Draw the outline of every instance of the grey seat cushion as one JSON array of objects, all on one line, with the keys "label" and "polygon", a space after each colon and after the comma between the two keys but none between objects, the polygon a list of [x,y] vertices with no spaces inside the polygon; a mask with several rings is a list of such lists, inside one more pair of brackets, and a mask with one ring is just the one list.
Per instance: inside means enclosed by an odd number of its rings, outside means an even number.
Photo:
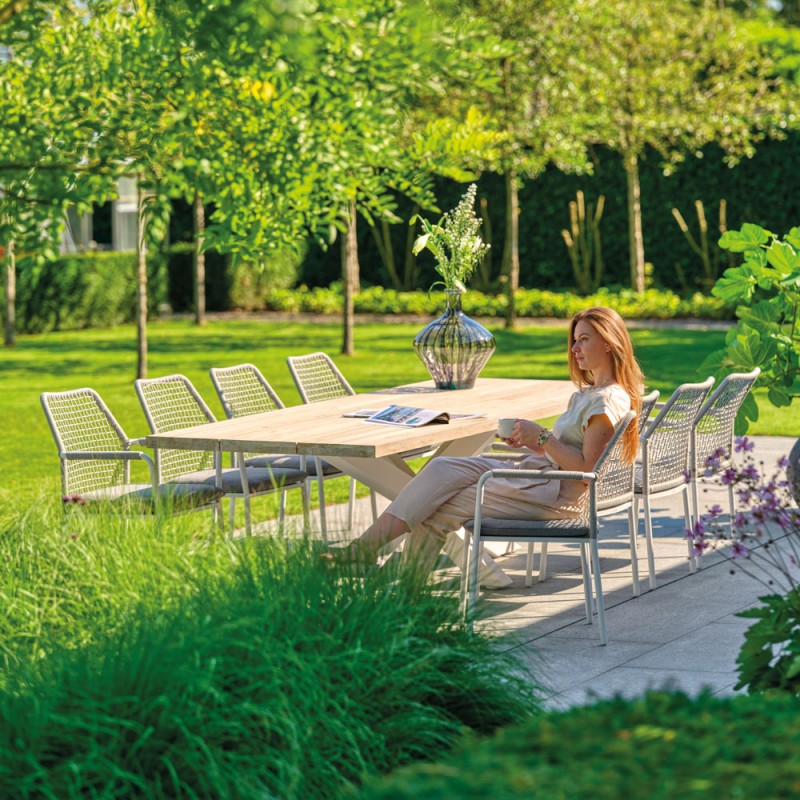
[{"label": "grey seat cushion", "polygon": [[[109,487],[84,493],[74,502],[82,504],[81,499],[89,507],[105,506],[131,514],[154,514],[155,506],[151,484],[129,484]],[[157,488],[157,500],[165,505],[165,510],[178,512],[210,505],[223,496],[224,492],[212,484],[188,483],[161,484]]]},{"label": "grey seat cushion", "polygon": [[[276,468],[296,470],[301,470],[302,458],[297,455],[267,455],[263,456],[256,456],[245,460],[245,465],[259,468]],[[343,474],[340,470],[327,462],[321,458],[323,476]],[[307,457],[306,462],[306,473],[311,476],[316,477],[317,473],[315,460],[311,457]]]},{"label": "grey seat cushion", "polygon": [[[481,539],[488,538],[497,538],[502,540],[519,536],[535,536],[539,535],[545,538],[562,536],[568,538],[589,537],[590,529],[584,520],[578,519],[538,520],[506,519],[483,518],[481,526]],[[465,523],[465,528],[470,531],[474,531],[474,519]]]},{"label": "grey seat cushion", "polygon": [[[250,493],[257,493],[270,491],[303,483],[307,479],[307,474],[301,470],[281,469],[272,469],[248,467],[246,471],[247,475],[247,486]],[[243,487],[239,468],[222,468],[221,483],[223,491],[227,494],[243,494]],[[216,486],[216,472],[213,468],[186,474],[174,478],[169,483],[197,483],[212,486]]]}]

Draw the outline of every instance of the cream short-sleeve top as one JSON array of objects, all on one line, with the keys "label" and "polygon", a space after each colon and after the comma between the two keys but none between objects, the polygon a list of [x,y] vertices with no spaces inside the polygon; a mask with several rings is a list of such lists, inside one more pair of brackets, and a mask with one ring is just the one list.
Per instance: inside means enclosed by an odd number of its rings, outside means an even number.
[{"label": "cream short-sleeve top", "polygon": [[630,397],[622,387],[616,384],[596,389],[588,387],[572,394],[567,409],[554,424],[553,433],[562,442],[578,450],[582,450],[585,430],[591,418],[596,415],[604,414],[614,427],[631,408]]}]

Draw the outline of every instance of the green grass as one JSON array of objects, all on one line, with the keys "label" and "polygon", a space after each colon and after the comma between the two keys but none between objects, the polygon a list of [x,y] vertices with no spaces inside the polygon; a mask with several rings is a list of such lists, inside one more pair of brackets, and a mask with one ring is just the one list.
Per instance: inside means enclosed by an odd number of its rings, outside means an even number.
[{"label": "green grass", "polygon": [[[20,337],[16,348],[6,350],[0,371],[5,425],[0,450],[5,476],[4,489],[23,503],[33,502],[44,490],[48,498],[58,496],[58,465],[53,441],[38,401],[39,393],[88,386],[97,389],[130,437],[146,434],[146,423],[133,390],[136,359],[135,331],[131,326],[107,330],[93,330]],[[420,325],[363,323],[356,328],[357,355],[348,358],[338,355],[341,338],[341,325],[252,321],[214,321],[201,329],[188,322],[154,322],[149,325],[149,376],[158,376],[180,371],[191,379],[219,418],[224,415],[208,378],[208,368],[251,361],[259,367],[288,406],[301,402],[285,363],[286,356],[322,350],[331,354],[356,390],[363,391],[429,378],[410,344]],[[679,383],[698,379],[697,367],[707,354],[723,345],[724,332],[655,328],[632,330],[637,352],[650,386],[668,395]],[[496,327],[497,350],[482,374],[488,377],[566,378],[566,327],[527,327],[513,333]],[[760,397],[761,416],[752,433],[800,436],[800,412],[797,407],[776,410]],[[346,483],[326,489],[334,501],[346,499]],[[271,504],[270,497],[255,502]]]},{"label": "green grass", "polygon": [[0,541],[0,594],[4,611],[0,619],[0,792],[2,798],[209,798],[337,798],[369,776],[385,773],[400,765],[442,755],[468,730],[482,735],[527,716],[538,708],[536,684],[512,654],[503,654],[488,640],[468,633],[454,597],[429,587],[410,571],[397,576],[387,569],[365,578],[322,561],[314,543],[255,537],[234,541],[197,535],[188,517],[170,521],[156,531],[151,523],[80,515],[65,521],[42,503],[21,513],[8,512]]}]

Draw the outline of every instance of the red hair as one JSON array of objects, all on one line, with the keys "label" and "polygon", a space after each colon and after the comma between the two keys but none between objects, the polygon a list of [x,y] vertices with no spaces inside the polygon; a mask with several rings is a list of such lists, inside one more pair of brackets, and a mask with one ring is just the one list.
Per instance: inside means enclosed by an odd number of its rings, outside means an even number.
[{"label": "red hair", "polygon": [[[614,381],[620,385],[630,397],[631,408],[638,415],[641,410],[641,398],[644,387],[644,376],[634,355],[632,343],[623,319],[617,312],[610,308],[600,306],[586,309],[577,313],[572,319],[569,332],[569,347],[568,360],[570,377],[579,388],[586,386],[594,386],[595,380],[591,370],[582,370],[578,364],[572,349],[575,342],[575,329],[578,322],[585,321],[592,326],[597,333],[610,348]],[[633,422],[624,434],[624,448],[626,457],[629,463],[633,463],[638,447],[638,426]]]}]

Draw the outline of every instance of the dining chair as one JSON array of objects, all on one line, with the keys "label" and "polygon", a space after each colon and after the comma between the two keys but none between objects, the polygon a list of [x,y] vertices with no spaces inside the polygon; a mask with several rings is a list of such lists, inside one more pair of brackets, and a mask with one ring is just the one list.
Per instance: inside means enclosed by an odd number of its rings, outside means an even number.
[{"label": "dining chair", "polygon": [[654,390],[649,393],[642,396],[641,401],[641,408],[637,417],[638,431],[640,437],[648,422],[651,415],[657,404],[660,393],[658,390]]},{"label": "dining chair", "polygon": [[[65,507],[82,507],[92,511],[117,511],[128,516],[157,516],[210,509],[215,518],[223,492],[215,486],[199,482],[160,483],[153,459],[145,452],[131,448],[140,444],[142,440],[129,438],[97,392],[88,387],[69,391],[41,393],[40,400],[59,453],[62,495]],[[147,465],[150,479],[148,483],[131,482],[131,463],[141,461]]]},{"label": "dining chair", "polygon": [[[698,412],[691,431],[690,450],[690,463],[693,521],[700,519],[699,507],[699,482],[705,480],[719,480],[721,475],[733,465],[733,444],[735,419],[749,392],[755,383],[761,371],[757,366],[752,372],[728,374],[706,400]],[[731,523],[735,510],[733,484],[727,484]],[[700,566],[700,555],[695,555],[696,565]]]},{"label": "dining chair", "polygon": [[[634,492],[634,514],[638,524],[638,514],[639,502],[643,504],[650,588],[654,589],[656,585],[653,545],[651,503],[655,499],[676,493],[682,493],[686,528],[691,528],[689,464],[691,434],[697,414],[714,382],[714,377],[709,377],[705,382],[693,384],[683,384],[676,388],[655,417],[640,434],[641,463],[636,465]],[[687,543],[690,571],[694,571],[695,565],[691,542],[687,537]]]},{"label": "dining chair", "polygon": [[[235,499],[242,498],[244,506],[246,533],[252,534],[250,503],[251,497],[280,492],[279,525],[283,525],[285,514],[285,490],[297,487],[304,493],[304,509],[308,506],[306,495],[306,471],[281,467],[267,468],[248,467],[238,453],[232,468],[223,468],[219,455],[210,451],[162,448],[155,450],[155,462],[159,481],[173,483],[202,483],[221,486],[230,502],[229,510],[231,531],[233,527]],[[197,426],[217,420],[188,378],[178,374],[152,379],[136,379],[134,386],[152,434]]]},{"label": "dining chair", "polygon": [[[245,363],[229,367],[210,369],[210,376],[228,418],[240,417],[285,408],[284,404],[258,368],[254,364]],[[245,464],[250,467],[267,468],[287,468],[305,471],[309,491],[304,495],[304,501],[310,500],[310,482],[317,482],[320,510],[320,523],[322,538],[326,543],[328,531],[324,489],[324,481],[345,475],[342,471],[318,457],[307,458],[299,455],[245,455]],[[311,514],[307,507],[304,511],[307,517]],[[352,519],[352,497],[349,513]]]},{"label": "dining chair", "polygon": [[[287,365],[303,402],[309,404],[348,395],[356,395],[355,391],[328,355],[322,352],[317,352],[309,354],[287,357]],[[351,478],[348,520],[348,527],[352,530],[356,480]],[[374,490],[370,490],[373,521],[377,519],[377,497]]]},{"label": "dining chair", "polygon": [[[467,610],[472,611],[477,603],[479,563],[483,544],[490,541],[504,541],[525,542],[529,544],[554,542],[578,544],[580,549],[586,619],[590,625],[593,620],[592,588],[588,561],[591,560],[600,640],[603,645],[607,644],[602,581],[597,540],[600,518],[627,510],[630,540],[635,534],[635,522],[633,514],[633,491],[634,467],[625,460],[623,435],[636,416],[631,410],[617,424],[613,435],[601,454],[591,472],[552,470],[527,470],[497,469],[486,471],[479,480],[474,519],[465,523],[465,529],[471,533],[471,546],[466,549],[465,562],[462,566],[462,598],[468,594]],[[579,517],[572,519],[542,520],[516,519],[498,519],[483,516],[483,498],[485,483],[493,477],[508,478],[542,477],[558,480],[577,480],[589,484],[583,496]],[[636,576],[635,559],[632,565]]]}]

